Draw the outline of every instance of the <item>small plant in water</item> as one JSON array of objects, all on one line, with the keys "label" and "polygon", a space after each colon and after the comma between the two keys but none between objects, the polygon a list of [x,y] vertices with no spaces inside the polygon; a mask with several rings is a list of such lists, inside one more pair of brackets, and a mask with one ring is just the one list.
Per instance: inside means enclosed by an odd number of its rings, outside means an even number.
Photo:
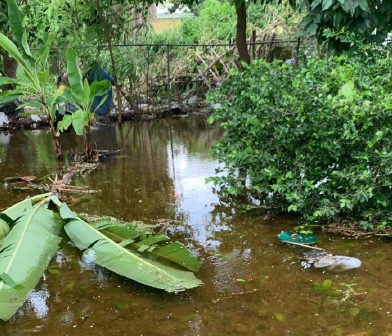
[{"label": "small plant in water", "polygon": [[351,302],[355,304],[353,301],[353,299],[357,296],[367,294],[367,292],[360,292],[362,293],[357,292],[354,288],[355,285],[356,287],[356,283],[349,284],[345,283],[340,283],[340,285],[346,287],[346,289],[342,290],[341,289],[342,297],[341,302]]},{"label": "small plant in water", "polygon": [[366,292],[359,293],[355,289],[356,284],[354,283],[349,284],[345,283],[340,283],[340,286],[345,287],[344,289],[334,287],[331,280],[327,279],[322,283],[315,282],[312,285],[316,293],[320,295],[322,300],[321,303],[323,306],[325,303],[330,304],[337,304],[340,310],[345,311],[350,311],[351,307],[356,306],[355,297],[366,294]]},{"label": "small plant in water", "polygon": [[[70,86],[65,88],[63,95],[67,101],[72,103],[77,109],[70,115],[65,115],[62,121],[58,122],[58,134],[67,129],[72,125],[77,135],[82,136],[84,135],[84,147],[85,159],[89,162],[94,161],[94,150],[95,144],[92,139],[91,132],[91,123],[95,116],[95,112],[106,100],[108,91],[110,90],[111,85],[109,80],[95,81],[90,85],[87,79],[83,79],[77,60],[77,54],[72,50],[67,50],[67,66],[68,78]],[[96,97],[101,97],[102,99],[95,109],[92,109],[93,102]]]},{"label": "small plant in water", "polygon": [[312,285],[316,293],[320,294],[323,297],[339,297],[342,295],[341,291],[337,289],[332,286],[332,281],[328,279],[321,283],[317,283],[319,282],[312,283]]}]

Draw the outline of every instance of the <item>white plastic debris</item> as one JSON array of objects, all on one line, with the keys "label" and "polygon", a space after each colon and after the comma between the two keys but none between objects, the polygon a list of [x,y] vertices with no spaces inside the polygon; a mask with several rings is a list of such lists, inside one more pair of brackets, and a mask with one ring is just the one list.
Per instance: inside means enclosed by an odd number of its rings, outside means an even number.
[{"label": "white plastic debris", "polygon": [[0,112],[0,127],[4,125],[2,124],[4,124],[8,125],[9,123],[9,119],[7,115],[3,112]]},{"label": "white plastic debris", "polygon": [[31,119],[33,122],[37,122],[41,121],[41,117],[40,117],[37,115],[31,115]]},{"label": "white plastic debris", "polygon": [[186,102],[186,104],[191,105],[195,105],[197,102],[197,98],[198,100],[197,96],[191,96],[191,98],[190,96]]},{"label": "white plastic debris", "polygon": [[10,141],[11,137],[11,135],[10,134],[0,133],[0,145],[8,145]]},{"label": "white plastic debris", "polygon": [[349,270],[354,268],[358,268],[361,266],[361,262],[358,258],[343,256],[335,255],[337,256],[331,255],[324,255],[319,257],[313,258],[308,258],[308,262],[313,264],[315,268],[325,268],[329,271],[333,271],[338,272]]}]

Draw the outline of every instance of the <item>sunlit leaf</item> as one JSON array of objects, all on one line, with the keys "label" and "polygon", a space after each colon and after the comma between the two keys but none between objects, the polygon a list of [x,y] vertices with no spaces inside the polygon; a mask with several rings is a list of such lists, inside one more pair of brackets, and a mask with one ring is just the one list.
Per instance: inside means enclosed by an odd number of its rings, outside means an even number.
[{"label": "sunlit leaf", "polygon": [[62,224],[52,211],[47,208],[50,199],[45,199],[33,207],[31,201],[23,201],[22,204],[17,205],[8,211],[2,213],[9,217],[16,209],[25,211],[18,213],[18,217],[15,224],[9,233],[3,241],[0,253],[0,319],[5,320],[9,319],[23,303],[27,298],[30,291],[35,287],[42,276],[50,260],[58,248],[61,238],[58,237]]},{"label": "sunlit leaf", "polygon": [[67,216],[63,217],[68,223],[64,227],[67,234],[70,238],[83,253],[86,258],[116,273],[146,285],[157,288],[163,289],[169,292],[176,292],[200,286],[202,282],[194,276],[192,272],[180,270],[153,259],[147,258],[140,253],[131,251],[110,239],[105,235],[86,222],[79,218],[68,214]]}]

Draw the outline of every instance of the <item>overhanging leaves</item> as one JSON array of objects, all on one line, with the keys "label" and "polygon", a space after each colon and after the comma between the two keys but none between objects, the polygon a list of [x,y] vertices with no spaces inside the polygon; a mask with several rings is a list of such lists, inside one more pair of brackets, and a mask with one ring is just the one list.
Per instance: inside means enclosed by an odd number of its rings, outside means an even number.
[{"label": "overhanging leaves", "polygon": [[1,32],[0,35],[0,47],[2,47],[12,58],[16,59],[21,66],[22,66],[25,73],[30,82],[36,87],[38,87],[38,83],[37,82],[34,78],[27,60],[23,58],[22,54],[19,52],[15,44],[3,34]]},{"label": "overhanging leaves", "polygon": [[14,0],[7,0],[8,8],[8,21],[15,39],[21,47],[24,53],[27,57],[32,58],[31,52],[27,43],[26,33],[23,27],[23,23],[24,15],[22,14]]}]

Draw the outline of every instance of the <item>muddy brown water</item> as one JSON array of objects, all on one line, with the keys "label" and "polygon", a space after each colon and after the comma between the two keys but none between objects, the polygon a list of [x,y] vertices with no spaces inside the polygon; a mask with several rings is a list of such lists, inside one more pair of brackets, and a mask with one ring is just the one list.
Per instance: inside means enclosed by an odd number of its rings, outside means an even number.
[{"label": "muddy brown water", "polygon": [[[282,245],[275,236],[281,231],[290,229],[297,223],[294,218],[276,217],[270,221],[262,221],[263,213],[244,213],[233,205],[219,198],[211,186],[205,184],[205,178],[212,175],[218,165],[210,156],[210,148],[222,137],[222,129],[208,125],[204,117],[192,117],[183,119],[170,119],[136,123],[126,123],[121,129],[116,126],[102,127],[93,133],[100,149],[121,149],[117,156],[108,159],[91,175],[77,178],[74,182],[102,192],[93,196],[74,196],[69,205],[75,210],[91,214],[110,215],[129,220],[141,220],[151,224],[163,219],[177,220],[169,226],[169,234],[185,244],[199,255],[203,265],[198,276],[204,283],[203,287],[178,294],[169,294],[140,285],[101,268],[80,257],[80,253],[64,239],[61,248],[51,262],[50,268],[28,300],[11,320],[0,323],[0,335],[71,335],[321,335],[392,335],[392,242],[386,239],[370,238],[353,239],[321,233],[318,245],[335,254],[348,255],[362,259],[362,268],[337,274],[304,267],[298,258],[301,248]],[[17,175],[35,175],[41,177],[56,172],[56,164],[50,139],[43,129],[24,132],[0,133],[0,178]],[[312,282],[322,282],[329,278],[338,289],[348,288],[345,284],[356,284],[346,301],[324,298],[313,289]],[[0,187],[1,208],[9,206],[29,195],[29,192],[13,191],[5,182]],[[77,150],[81,140],[68,133],[62,141],[66,150]]]}]

